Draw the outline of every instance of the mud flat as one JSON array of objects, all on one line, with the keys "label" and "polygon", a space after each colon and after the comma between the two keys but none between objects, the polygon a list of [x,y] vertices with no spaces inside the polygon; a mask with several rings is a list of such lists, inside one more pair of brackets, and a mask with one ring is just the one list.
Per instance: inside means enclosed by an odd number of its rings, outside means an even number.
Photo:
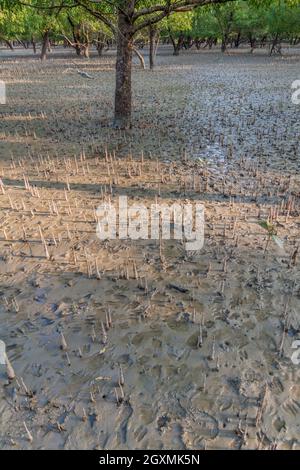
[{"label": "mud flat", "polygon": [[[43,65],[31,58],[6,57],[1,66],[0,78],[7,83],[8,102],[1,107],[0,194],[0,339],[6,343],[6,353],[14,372],[8,380],[5,367],[1,365],[0,424],[0,448],[5,449],[271,449],[299,449],[300,366],[292,362],[293,342],[300,339],[299,315],[300,297],[299,245],[300,213],[300,188],[299,161],[300,109],[291,102],[291,83],[299,77],[300,51],[291,51],[282,58],[246,54],[188,53],[175,58],[162,53],[153,72],[134,70],[135,117],[133,130],[126,133],[114,130],[108,125],[112,117],[114,57],[106,56],[88,61],[56,57]],[[205,247],[199,252],[188,252],[180,240],[99,240],[96,235],[97,208],[103,201],[115,203],[120,195],[149,207],[153,202],[200,201],[205,205]],[[268,233],[259,223],[269,220],[282,243],[268,242]],[[77,72],[78,68],[92,74],[93,80],[85,80]]]}]

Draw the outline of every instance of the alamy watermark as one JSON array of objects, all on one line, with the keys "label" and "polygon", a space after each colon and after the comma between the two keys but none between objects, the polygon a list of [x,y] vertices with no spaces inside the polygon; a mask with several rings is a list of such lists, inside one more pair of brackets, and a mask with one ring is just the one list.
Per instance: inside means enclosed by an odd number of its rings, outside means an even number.
[{"label": "alamy watermark", "polygon": [[4,81],[0,80],[0,105],[2,104],[6,104],[6,85]]},{"label": "alamy watermark", "polygon": [[291,90],[295,90],[292,94],[292,103],[296,105],[300,105],[300,79],[293,81],[291,88],[293,89]]},{"label": "alamy watermark", "polygon": [[118,204],[113,204],[109,202],[102,203],[98,208],[96,212],[97,218],[97,237],[102,240],[119,238],[120,239],[145,240],[149,239],[153,240],[157,240],[161,239],[166,240],[173,239],[185,241],[185,248],[189,251],[198,251],[204,246],[204,206],[198,202],[184,203],[174,203],[170,205],[162,203],[157,203],[151,204],[149,208],[143,204],[133,204],[128,206],[127,196],[119,196]]}]

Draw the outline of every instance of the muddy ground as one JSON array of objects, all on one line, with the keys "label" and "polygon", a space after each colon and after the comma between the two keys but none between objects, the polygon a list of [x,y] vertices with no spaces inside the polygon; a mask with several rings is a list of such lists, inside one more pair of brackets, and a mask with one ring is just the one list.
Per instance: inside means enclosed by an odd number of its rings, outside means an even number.
[{"label": "muddy ground", "polygon": [[[283,57],[269,57],[261,51],[251,55],[245,51],[223,55],[218,51],[186,52],[175,58],[167,47],[160,50],[157,68],[152,72],[134,67],[134,129],[120,132],[111,128],[114,80],[114,54],[86,60],[56,53],[43,65],[35,58],[1,53],[0,78],[7,83],[7,105],[1,105],[0,192],[0,339],[6,343],[7,355],[17,377],[9,381],[3,366],[0,371],[0,449],[300,449],[300,403],[299,366],[292,361],[294,341],[300,340],[299,310],[300,302],[299,244],[300,224],[300,186],[299,163],[300,107],[291,102],[291,83],[300,77],[300,51],[288,50]],[[183,240],[99,240],[96,235],[97,208],[103,201],[116,203],[120,195],[127,195],[130,202],[146,204],[199,201],[205,206],[205,245],[200,252],[187,252]],[[269,220],[280,241],[272,239],[260,224]],[[87,71],[93,79],[83,78],[76,70]]]}]

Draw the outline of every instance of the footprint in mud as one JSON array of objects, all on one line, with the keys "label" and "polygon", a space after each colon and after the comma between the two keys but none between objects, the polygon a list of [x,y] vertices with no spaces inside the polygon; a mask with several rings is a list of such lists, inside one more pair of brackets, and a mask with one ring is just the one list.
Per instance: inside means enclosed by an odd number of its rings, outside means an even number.
[{"label": "footprint in mud", "polygon": [[131,343],[135,346],[139,346],[144,342],[148,341],[149,340],[153,341],[154,337],[154,336],[161,337],[162,335],[162,331],[158,330],[153,330],[153,329],[150,331],[146,331],[138,333],[132,338]]},{"label": "footprint in mud", "polygon": [[240,379],[238,392],[247,398],[258,397],[263,391],[264,385],[265,387],[265,382],[263,376],[251,369],[246,369],[243,373]]},{"label": "footprint in mud", "polygon": [[241,360],[243,361],[248,359],[248,354],[246,350],[242,351],[241,351],[239,355]]},{"label": "footprint in mud", "polygon": [[297,416],[300,412],[300,402],[293,399],[293,398],[289,398],[285,400],[282,405],[283,410],[290,415]]},{"label": "footprint in mud", "polygon": [[187,413],[187,416],[184,420],[182,425],[183,431],[182,439],[187,449],[200,449],[204,446],[203,442],[207,440],[213,440],[218,436],[219,432],[219,427],[217,419],[211,415],[203,411],[198,410],[193,408],[190,408]]},{"label": "footprint in mud", "polygon": [[271,383],[269,385],[271,391],[272,389],[272,393],[279,394],[283,392],[284,391],[284,387],[281,381],[278,377],[273,377],[273,379]]},{"label": "footprint in mud", "polygon": [[117,445],[121,445],[126,444],[127,440],[128,426],[129,421],[133,413],[133,410],[130,404],[126,403],[125,405],[125,403],[121,406],[116,422],[116,426],[118,430],[117,433]]},{"label": "footprint in mud", "polygon": [[148,432],[147,428],[142,425],[141,424],[133,433],[133,434],[137,442],[139,442],[145,437]]},{"label": "footprint in mud", "polygon": [[231,397],[220,397],[220,399],[218,399],[218,408],[223,412],[228,410],[232,407],[233,403],[233,401]]},{"label": "footprint in mud", "polygon": [[277,433],[280,433],[282,429],[283,430],[286,430],[286,422],[282,419],[279,417],[278,417],[272,422],[273,426],[276,430]]}]

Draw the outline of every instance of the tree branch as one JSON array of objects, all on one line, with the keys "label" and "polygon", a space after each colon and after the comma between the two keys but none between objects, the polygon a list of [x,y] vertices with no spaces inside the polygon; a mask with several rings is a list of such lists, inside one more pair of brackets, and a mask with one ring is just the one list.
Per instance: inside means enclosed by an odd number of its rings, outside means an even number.
[{"label": "tree branch", "polygon": [[149,19],[147,19],[138,24],[137,25],[134,29],[134,33],[143,29],[148,26],[149,26],[153,25],[157,23],[167,16],[169,15],[169,13],[163,12],[158,15]]},{"label": "tree branch", "polygon": [[189,11],[199,6],[203,6],[213,4],[227,3],[229,1],[236,1],[234,0],[180,0],[172,4],[170,0],[168,0],[165,5],[156,5],[148,8],[144,8],[136,12],[133,16],[134,21],[142,16],[146,16],[154,13],[161,12],[165,12],[165,16],[173,12]]},{"label": "tree branch", "polygon": [[70,4],[67,5],[62,3],[58,5],[46,6],[39,5],[35,5],[21,1],[22,0],[18,0],[20,1],[18,2],[20,5],[29,7],[34,8],[40,10],[61,10],[64,8],[73,8],[77,7],[77,3],[76,5],[75,3],[70,5]]},{"label": "tree branch", "polygon": [[90,13],[93,16],[101,21],[115,34],[117,29],[113,22],[110,21],[105,14],[102,14],[102,13],[91,8],[80,0],[75,0],[77,1],[77,5],[80,6]]}]

